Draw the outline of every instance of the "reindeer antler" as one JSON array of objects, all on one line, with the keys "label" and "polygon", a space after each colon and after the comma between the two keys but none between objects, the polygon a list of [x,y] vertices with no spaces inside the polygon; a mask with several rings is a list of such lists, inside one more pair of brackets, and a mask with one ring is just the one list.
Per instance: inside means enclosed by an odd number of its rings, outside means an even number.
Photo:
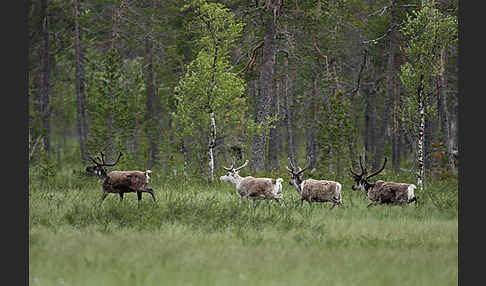
[{"label": "reindeer antler", "polygon": [[360,160],[359,164],[360,162],[360,167],[362,171],[361,176],[362,176],[368,173],[366,166],[364,168],[363,166],[364,164],[362,162],[362,156],[360,156]]},{"label": "reindeer antler", "polygon": [[235,158],[233,156],[232,158],[232,164],[230,168],[227,168],[223,166],[224,169],[228,171],[231,171],[234,167],[235,162]]},{"label": "reindeer antler", "polygon": [[365,174],[367,173],[367,171],[366,167],[363,167],[364,164],[362,162],[362,156],[359,157],[359,162],[361,170],[361,174],[356,173],[358,172],[353,171],[352,166],[349,167],[349,170],[354,176],[361,177]]},{"label": "reindeer antler", "polygon": [[104,166],[112,166],[116,165],[119,161],[120,157],[124,154],[120,151],[118,156],[115,162],[110,164],[105,164],[107,163],[103,162],[104,164]]},{"label": "reindeer antler", "polygon": [[373,173],[365,178],[367,180],[372,177],[380,173],[384,169],[387,162],[387,157],[384,158],[384,163],[382,167],[377,171]]},{"label": "reindeer antler", "polygon": [[103,152],[100,152],[101,156],[101,160],[97,155],[96,160],[97,158],[99,162],[98,162],[93,158],[90,156],[87,157],[92,160],[96,165],[101,166],[113,166],[117,164],[120,158],[123,154],[124,153],[120,152],[119,153],[118,157],[114,163],[109,164],[105,163],[105,156]]},{"label": "reindeer antler", "polygon": [[290,168],[287,166],[286,167],[287,170],[293,174],[295,169],[295,166],[293,164],[291,159],[289,158],[291,157],[288,157],[288,161]]},{"label": "reindeer antler", "polygon": [[87,157],[93,162],[97,165],[102,165],[102,164],[101,159],[100,161],[99,157],[96,157],[97,160],[98,159],[101,163],[97,162],[95,159],[95,158],[92,157],[88,155]]},{"label": "reindeer antler", "polygon": [[298,171],[296,175],[300,175],[302,173],[310,167],[311,160],[311,156],[307,156],[306,162],[306,166],[302,169]]},{"label": "reindeer antler", "polygon": [[235,171],[239,171],[240,169],[246,166],[249,162],[249,160],[246,160],[244,164],[241,166],[237,168],[235,168]]}]

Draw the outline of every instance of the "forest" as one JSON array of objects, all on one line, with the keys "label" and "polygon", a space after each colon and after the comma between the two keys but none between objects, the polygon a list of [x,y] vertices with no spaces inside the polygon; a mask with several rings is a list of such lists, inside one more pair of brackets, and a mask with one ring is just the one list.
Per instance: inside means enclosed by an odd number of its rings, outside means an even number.
[{"label": "forest", "polygon": [[[460,165],[458,142],[458,0],[42,0],[28,2],[28,95],[29,237],[29,280],[32,285],[74,284],[157,285],[164,276],[170,285],[266,284],[399,285],[457,285],[458,170]],[[356,170],[375,172],[382,169],[375,179],[416,185],[417,202],[401,207],[387,206],[368,207],[368,197],[351,187]],[[108,170],[149,170],[153,196],[109,195],[100,206],[103,183],[86,169],[100,161],[118,162]],[[283,179],[282,192],[286,207],[268,200],[246,205],[231,185],[219,179],[231,168],[244,165],[241,175]],[[344,205],[329,210],[328,204],[300,205],[300,192],[290,185],[292,165],[302,169],[306,166],[305,178],[341,182]],[[306,268],[330,259],[337,261],[319,275]],[[360,270],[348,275],[363,264],[370,264],[371,271]],[[393,269],[388,274],[379,270],[387,265]],[[180,271],[186,267],[192,268],[186,275]],[[213,253],[222,255],[211,260]],[[411,270],[416,276],[406,276]]]}]

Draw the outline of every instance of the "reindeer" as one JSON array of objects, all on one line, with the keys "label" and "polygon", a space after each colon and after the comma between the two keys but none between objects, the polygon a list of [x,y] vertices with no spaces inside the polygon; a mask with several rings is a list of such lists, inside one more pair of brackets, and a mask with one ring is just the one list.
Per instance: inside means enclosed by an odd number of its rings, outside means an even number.
[{"label": "reindeer", "polygon": [[140,201],[142,197],[142,193],[145,192],[150,193],[155,203],[156,200],[153,189],[146,187],[149,181],[151,170],[141,171],[112,171],[107,174],[105,167],[116,165],[123,154],[120,151],[118,157],[114,163],[109,164],[105,163],[103,152],[100,152],[101,158],[97,157],[98,161],[88,155],[88,158],[96,165],[86,167],[86,172],[95,174],[102,180],[102,192],[101,203],[109,193],[118,193],[120,197],[120,201],[122,201],[124,193],[135,192],[137,193],[138,201]]},{"label": "reindeer", "polygon": [[367,197],[371,202],[367,207],[374,206],[380,204],[395,204],[404,206],[409,203],[418,201],[418,197],[414,193],[416,186],[413,184],[390,182],[379,180],[373,184],[368,181],[371,177],[378,175],[385,167],[387,160],[385,156],[383,166],[377,171],[369,175],[366,167],[363,167],[362,158],[360,155],[360,163],[361,173],[359,174],[353,171],[351,167],[349,169],[353,177],[355,183],[352,185],[352,189],[356,190],[360,189]]},{"label": "reindeer", "polygon": [[294,186],[301,197],[301,207],[305,199],[309,204],[312,208],[312,202],[333,202],[332,210],[337,205],[342,205],[342,186],[339,182],[324,180],[307,179],[303,181],[303,173],[310,167],[310,157],[307,157],[306,166],[302,169],[293,165],[292,161],[288,157],[289,166],[285,166],[290,175],[289,184]]},{"label": "reindeer", "polygon": [[220,181],[234,184],[241,199],[242,202],[245,199],[267,199],[274,200],[284,206],[284,202],[282,192],[282,178],[275,179],[271,178],[256,178],[251,176],[243,177],[239,176],[239,170],[246,166],[249,162],[247,159],[242,166],[235,168],[235,159],[233,156],[231,168],[222,167],[228,171],[227,174],[220,177]]}]

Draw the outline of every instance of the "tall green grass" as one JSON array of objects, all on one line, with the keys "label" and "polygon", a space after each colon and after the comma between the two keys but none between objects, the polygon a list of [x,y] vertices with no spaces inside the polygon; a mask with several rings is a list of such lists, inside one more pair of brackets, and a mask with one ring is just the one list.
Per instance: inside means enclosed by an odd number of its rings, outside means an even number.
[{"label": "tall green grass", "polygon": [[[422,199],[419,205],[366,207],[368,203],[363,194],[351,190],[351,180],[342,178],[344,207],[331,208],[330,204],[300,205],[300,200],[294,188],[288,185],[286,174],[279,176],[285,178],[283,190],[286,207],[282,207],[273,201],[241,202],[233,185],[217,182],[211,186],[201,182],[184,183],[180,181],[170,182],[155,173],[151,184],[158,200],[156,204],[145,194],[139,203],[134,193],[126,195],[121,203],[118,196],[111,194],[100,205],[101,183],[95,178],[66,168],[42,183],[38,178],[34,168],[30,174],[29,203],[29,281],[33,285],[297,285],[458,285],[458,253],[457,180],[429,182],[425,191],[418,194]],[[407,181],[406,175],[398,178],[390,174],[385,179]]]}]

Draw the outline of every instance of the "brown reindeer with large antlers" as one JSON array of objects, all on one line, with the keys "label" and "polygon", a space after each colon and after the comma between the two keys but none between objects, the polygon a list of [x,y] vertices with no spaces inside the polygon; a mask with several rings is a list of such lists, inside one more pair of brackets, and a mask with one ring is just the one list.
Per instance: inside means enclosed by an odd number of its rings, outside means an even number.
[{"label": "brown reindeer with large antlers", "polygon": [[249,162],[247,159],[242,166],[235,168],[235,159],[233,156],[231,167],[228,168],[224,167],[223,168],[228,171],[226,175],[221,176],[220,180],[224,182],[229,182],[234,184],[241,199],[269,199],[274,200],[283,205],[284,203],[282,193],[282,178],[275,179],[271,178],[256,178],[251,176],[243,177],[239,176],[239,170],[246,166]]},{"label": "brown reindeer with large antlers", "polygon": [[385,157],[383,166],[378,170],[369,175],[366,167],[363,167],[362,158],[360,155],[360,162],[361,173],[359,174],[353,171],[351,167],[349,169],[355,182],[352,186],[353,191],[360,189],[368,198],[371,202],[367,207],[374,206],[380,204],[394,204],[405,205],[412,202],[417,202],[418,198],[414,193],[416,186],[413,184],[390,182],[379,180],[373,184],[368,181],[371,177],[378,175],[385,167],[388,158]]},{"label": "brown reindeer with large antlers", "polygon": [[137,193],[138,201],[140,201],[142,197],[142,193],[145,192],[150,193],[155,203],[156,200],[152,189],[146,187],[149,181],[151,170],[141,171],[112,171],[107,174],[105,167],[116,165],[123,154],[120,151],[118,157],[114,163],[105,163],[103,152],[100,152],[102,158],[96,157],[98,161],[88,155],[88,158],[96,165],[86,167],[87,172],[96,174],[102,181],[102,192],[101,203],[105,199],[108,193],[118,193],[120,197],[120,201],[122,201],[124,193],[135,192]]},{"label": "brown reindeer with large antlers", "polygon": [[291,176],[289,182],[289,184],[294,186],[301,197],[301,207],[305,199],[312,208],[312,202],[333,202],[332,210],[337,205],[342,205],[342,186],[339,182],[324,180],[307,179],[303,181],[303,173],[310,167],[310,157],[307,157],[306,166],[302,169],[293,165],[292,161],[288,157],[289,166],[285,166]]}]

